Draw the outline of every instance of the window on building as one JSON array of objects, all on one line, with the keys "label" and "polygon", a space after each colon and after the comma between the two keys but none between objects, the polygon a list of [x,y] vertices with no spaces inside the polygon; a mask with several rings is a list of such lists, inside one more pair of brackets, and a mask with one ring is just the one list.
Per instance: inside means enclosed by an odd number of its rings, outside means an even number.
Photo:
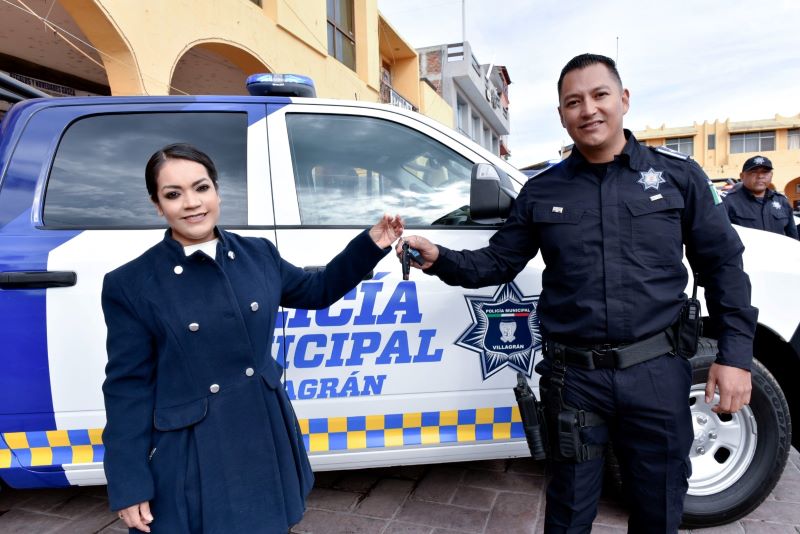
[{"label": "window on building", "polygon": [[707,142],[708,150],[715,150],[715,144],[716,138],[715,134],[708,134],[707,138]]},{"label": "window on building", "polygon": [[730,153],[758,152],[771,151],[775,150],[775,131],[763,131],[761,132],[756,132],[735,134],[731,134],[730,141]]},{"label": "window on building", "polygon": [[677,138],[667,139],[665,143],[666,147],[679,152],[686,155],[693,156],[693,137],[685,137],[683,138]]},{"label": "window on building", "polygon": [[470,184],[472,162],[443,144],[411,128],[383,119],[359,116],[289,113],[286,120],[301,220],[303,226],[365,226],[373,224],[384,212],[402,214],[408,225],[462,225],[471,223],[469,216]]},{"label": "window on building", "polygon": [[327,27],[328,49],[329,54],[355,71],[355,43],[353,7],[353,0],[327,0]]},{"label": "window on building", "polygon": [[483,133],[482,145],[486,148],[490,150],[491,150],[491,134],[489,128],[486,126],[484,126]]},{"label": "window on building", "polygon": [[224,200],[219,223],[230,226],[247,226],[247,113],[164,112],[150,113],[95,115],[75,122],[64,133],[55,156],[45,192],[43,221],[45,226],[64,228],[165,227],[165,220],[158,216],[145,188],[144,167],[150,156],[157,150],[177,140],[190,143],[209,155],[217,167],[220,195]]},{"label": "window on building", "polygon": [[788,149],[792,150],[793,149],[800,149],[800,129],[793,129],[788,131]]},{"label": "window on building", "polygon": [[481,125],[481,121],[480,117],[476,115],[472,115],[472,121],[471,138],[480,145],[481,143],[481,136],[482,130]]},{"label": "window on building", "polygon": [[461,97],[460,95],[457,95],[457,113],[456,117],[457,127],[458,131],[467,136],[469,135],[468,130],[468,122],[469,112],[467,104]]}]

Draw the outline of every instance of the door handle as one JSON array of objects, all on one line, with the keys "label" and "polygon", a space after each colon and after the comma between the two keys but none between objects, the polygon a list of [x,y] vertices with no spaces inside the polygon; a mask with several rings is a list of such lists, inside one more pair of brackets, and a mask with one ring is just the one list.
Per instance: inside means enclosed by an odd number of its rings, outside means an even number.
[{"label": "door handle", "polygon": [[74,271],[24,271],[12,272],[6,271],[0,273],[0,289],[6,290],[11,289],[38,289],[75,286],[78,277]]},{"label": "door handle", "polygon": [[[303,270],[307,272],[314,273],[324,271],[325,266],[303,266]],[[374,270],[369,271],[362,279],[363,281],[370,280],[374,277]]]}]

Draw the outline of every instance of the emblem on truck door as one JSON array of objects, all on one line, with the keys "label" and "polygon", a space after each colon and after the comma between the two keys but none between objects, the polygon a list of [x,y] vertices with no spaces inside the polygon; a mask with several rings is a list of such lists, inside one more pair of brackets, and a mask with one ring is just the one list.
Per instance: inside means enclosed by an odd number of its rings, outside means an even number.
[{"label": "emblem on truck door", "polygon": [[541,349],[541,337],[536,309],[538,302],[538,296],[524,296],[513,282],[499,287],[493,296],[465,296],[474,323],[466,329],[456,341],[456,345],[478,353],[480,357],[482,373],[485,380],[507,366],[530,377],[534,358],[536,351]]}]

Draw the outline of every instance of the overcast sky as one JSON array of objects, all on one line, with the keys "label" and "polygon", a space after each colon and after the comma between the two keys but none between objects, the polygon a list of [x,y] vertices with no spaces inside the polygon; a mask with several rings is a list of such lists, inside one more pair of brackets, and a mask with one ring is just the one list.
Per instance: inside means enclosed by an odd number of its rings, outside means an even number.
[{"label": "overcast sky", "polygon": [[[557,157],[560,146],[570,141],[557,116],[556,82],[562,66],[574,56],[588,51],[616,58],[623,82],[631,94],[631,108],[625,119],[626,127],[636,130],[651,126],[686,126],[706,120],[748,120],[800,114],[800,0],[672,0],[668,2],[643,0],[466,0],[466,36],[478,61],[506,66],[510,75],[511,163],[521,166]],[[378,0],[379,9],[392,26],[415,48],[462,41],[462,0]]]}]

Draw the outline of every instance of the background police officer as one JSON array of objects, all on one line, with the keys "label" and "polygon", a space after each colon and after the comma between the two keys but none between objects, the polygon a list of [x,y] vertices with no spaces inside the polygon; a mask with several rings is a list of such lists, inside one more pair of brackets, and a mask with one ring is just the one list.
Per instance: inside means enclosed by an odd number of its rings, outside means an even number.
[{"label": "background police officer", "polygon": [[767,158],[759,155],[749,158],[744,164],[740,176],[742,186],[733,190],[725,197],[724,204],[731,222],[746,227],[777,233],[798,239],[798,231],[788,199],[783,195],[769,188],[773,174],[773,167],[771,161]]},{"label": "background police officer", "polygon": [[[421,268],[449,284],[476,287],[511,281],[541,249],[545,265],[537,313],[546,342],[545,358],[536,369],[543,375],[542,386],[553,384],[555,362],[566,363],[562,403],[571,409],[595,412],[607,425],[582,428],[581,439],[597,451],[609,435],[620,461],[624,487],[630,502],[629,532],[678,532],[690,468],[688,456],[693,437],[688,400],[691,378],[690,362],[673,354],[671,332],[685,302],[688,274],[682,263],[684,244],[688,260],[704,282],[707,306],[720,332],[718,355],[707,380],[706,402],[713,402],[716,387],[719,395],[714,412],[735,412],[749,402],[751,387],[749,371],[757,311],[750,304],[750,281],[741,268],[742,243],[728,221],[701,168],[685,156],[643,147],[621,123],[629,105],[629,92],[623,87],[613,59],[585,53],[572,59],[563,69],[558,84],[560,120],[576,145],[570,157],[525,183],[508,219],[482,250],[456,252],[415,235],[406,239],[410,246],[419,250],[425,260]],[[580,461],[551,461],[552,478],[547,490],[546,532],[590,532],[601,490],[603,459],[598,454]]]}]

